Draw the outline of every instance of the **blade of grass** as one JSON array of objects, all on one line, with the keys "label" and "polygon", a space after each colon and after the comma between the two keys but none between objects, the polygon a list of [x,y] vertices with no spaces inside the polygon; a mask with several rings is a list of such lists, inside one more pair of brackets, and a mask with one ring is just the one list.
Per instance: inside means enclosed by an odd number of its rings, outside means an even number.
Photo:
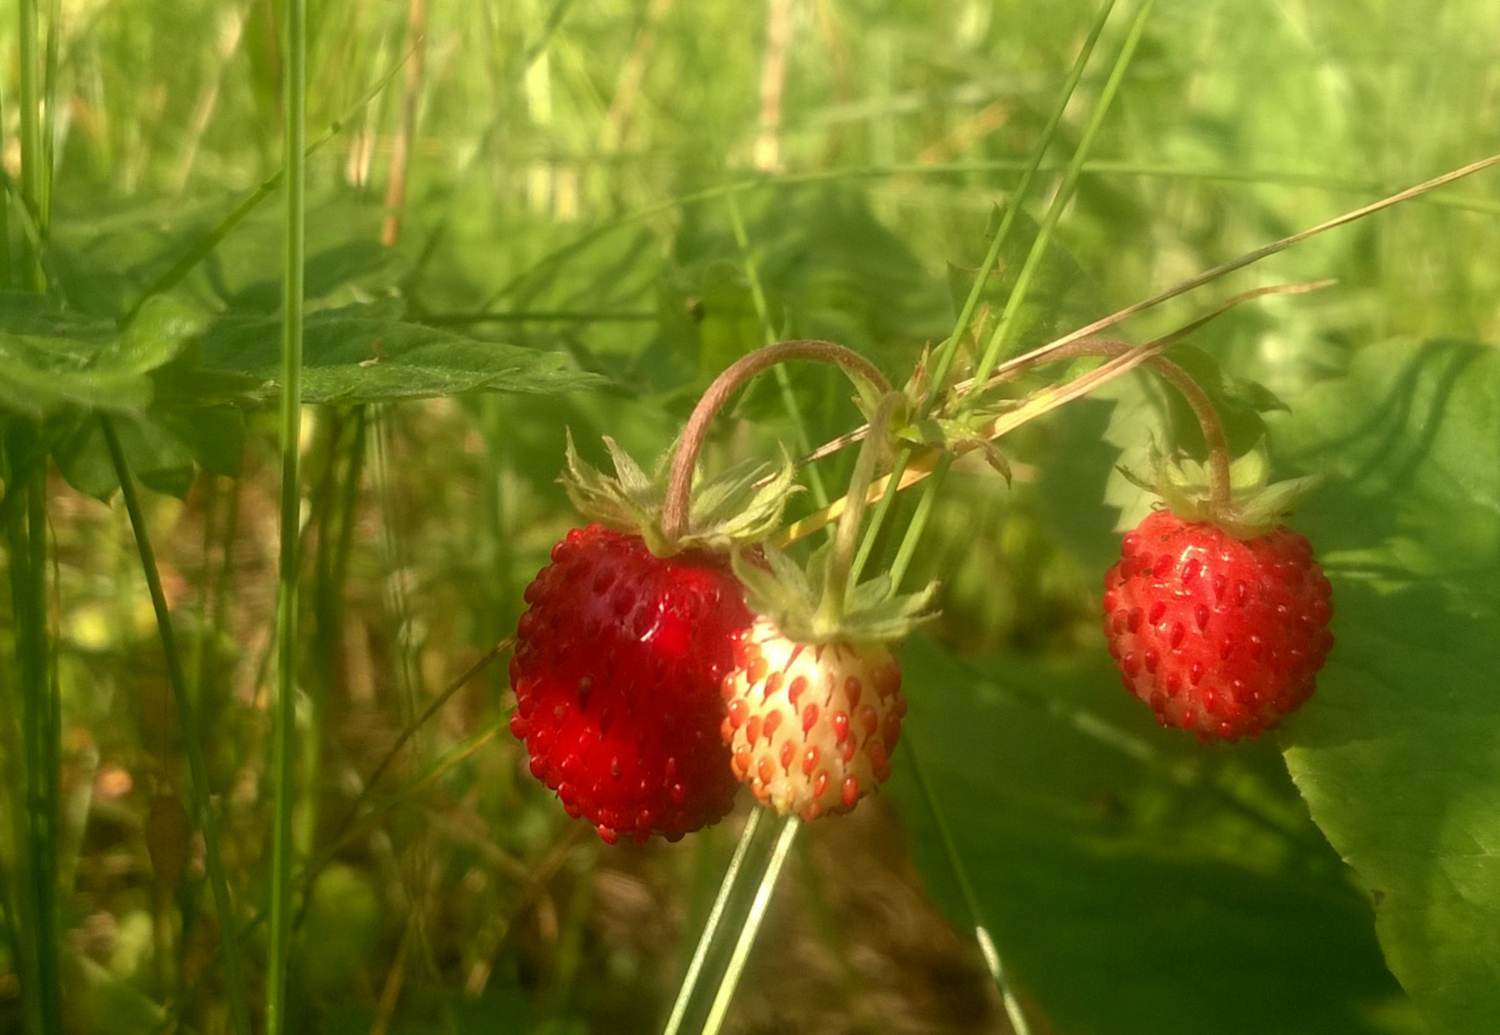
[{"label": "blade of grass", "polygon": [[177,714],[179,730],[188,757],[193,808],[204,841],[206,866],[220,930],[230,1019],[236,1035],[250,1035],[251,1030],[244,975],[237,941],[231,934],[238,926],[223,860],[222,841],[218,816],[212,804],[208,769],[201,742],[194,703],[189,688],[154,553],[132,475],[112,423],[101,414],[101,424],[133,533],[154,611],[165,660],[167,678]]},{"label": "blade of grass", "polygon": [[[36,0],[18,0],[18,89],[21,108],[19,122],[19,143],[21,159],[20,189],[23,206],[44,239],[45,227],[41,217],[47,171],[43,154],[40,118],[40,96],[38,38],[38,13]],[[28,289],[38,294],[46,292],[46,279],[41,262],[42,243],[23,238],[22,262],[24,281]]]},{"label": "blade of grass", "polygon": [[[750,249],[750,244],[736,193],[726,194],[726,202],[732,228],[755,308],[762,327],[765,344],[774,344],[780,337],[771,317],[755,260]],[[804,454],[810,451],[811,443],[802,414],[785,367],[777,364],[773,369],[785,409],[792,424],[797,451]],[[819,507],[826,506],[829,496],[817,468],[808,468],[809,488]]]},{"label": "blade of grass", "polygon": [[48,11],[40,111],[46,114],[42,120],[40,154],[43,165],[40,181],[41,191],[37,204],[38,220],[45,236],[51,225],[53,178],[55,167],[56,104],[59,58],[59,40],[61,33],[60,0],[51,0]]},{"label": "blade of grass", "polygon": [[299,578],[299,527],[301,496],[301,380],[303,356],[303,311],[305,284],[306,94],[307,20],[306,0],[286,0],[283,33],[286,179],[281,408],[280,550],[276,613],[277,652],[271,770],[274,788],[266,999],[266,1030],[269,1035],[282,1035],[287,1030],[286,999],[294,887],[292,876],[293,835],[292,820],[297,797],[295,785]]},{"label": "blade of grass", "polygon": [[[920,416],[927,417],[942,392],[958,348],[973,319],[985,286],[998,262],[1001,251],[1030,193],[1031,187],[1047,153],[1056,139],[1062,120],[1088,65],[1100,36],[1115,6],[1115,0],[1106,0],[1098,9],[1040,136],[1023,169],[1021,179],[1011,193],[989,249],[980,267],[950,334],[939,349],[930,376],[930,387],[920,409]],[[879,499],[851,567],[851,580],[857,583],[896,498],[895,492],[887,492]],[[891,484],[900,484],[902,475],[913,454],[912,448],[902,448],[894,459]]]},{"label": "blade of grass", "polygon": [[57,889],[61,718],[51,678],[51,645],[46,624],[46,484],[44,463],[24,464],[36,431],[30,424],[14,421],[8,429],[9,487],[22,487],[23,506],[15,507],[6,526],[15,632],[16,678],[20,701],[23,808],[17,814],[17,852],[21,884],[17,898],[22,909],[20,957],[23,973],[23,1010],[29,1031],[36,1035],[60,1035],[63,1029],[60,955],[62,947]]},{"label": "blade of grass", "polygon": [[930,376],[930,386],[920,411],[920,416],[927,417],[941,394],[959,344],[970,325],[990,275],[997,265],[1000,253],[1027,198],[1045,156],[1056,138],[1062,119],[1087,66],[1099,38],[1115,4],[1115,0],[1105,0],[1096,13],[1091,26],[1018,183],[1012,191],[986,257],[973,278],[973,283],[951,333],[939,349]]},{"label": "blade of grass", "polygon": [[1115,325],[1132,316],[1284,250],[1313,237],[1427,193],[1447,184],[1500,164],[1500,154],[1496,154],[1443,174],[1279,240],[1214,267],[1143,301],[1133,304],[1049,343],[1037,352],[1059,349]]},{"label": "blade of grass", "polygon": [[724,974],[720,981],[708,1016],[701,1030],[701,1035],[718,1035],[773,892],[783,865],[800,827],[800,822],[795,815],[781,819],[774,827],[777,835],[774,847],[763,869],[749,910],[740,926],[738,937]]},{"label": "blade of grass", "polygon": [[[992,333],[976,369],[975,380],[982,382],[994,367],[1003,351],[1009,344],[1016,314],[1028,295],[1033,280],[1049,247],[1052,235],[1075,190],[1083,166],[1129,67],[1154,5],[1154,0],[1145,0],[1140,5],[1130,29],[1055,196],[1038,230],[1036,238],[1018,275],[1016,284]],[[965,398],[960,412],[970,412],[977,399],[972,395]],[[893,579],[899,581],[899,576],[893,574]]]},{"label": "blade of grass", "polygon": [[[982,381],[993,368],[1009,340],[1015,317],[1025,299],[1050,243],[1055,228],[1070,200],[1083,165],[1134,55],[1155,1],[1143,0],[1139,7],[1061,183],[1044,218],[1010,295],[976,369],[976,379]],[[921,540],[927,520],[952,460],[946,453],[939,461],[924,489],[924,495],[904,535],[890,569],[892,591],[899,587]],[[961,404],[961,413],[967,413],[978,399],[970,394]],[[901,479],[893,478],[888,484],[887,495],[894,494]]]},{"label": "blade of grass", "polygon": [[[997,160],[963,162],[872,165],[773,175],[761,175],[692,192],[611,218],[545,255],[489,295],[480,307],[482,314],[502,316],[491,307],[517,293],[530,278],[547,274],[612,233],[690,206],[719,201],[729,195],[758,190],[852,179],[878,179],[906,176],[947,177],[960,172],[1025,171],[1030,161]],[[1201,179],[1308,186],[1335,192],[1373,192],[1383,189],[1379,183],[1315,174],[1152,165],[1105,160],[1085,162],[1081,174]],[[1500,205],[1483,198],[1427,198],[1420,192],[1402,197],[1441,207],[1487,213],[1500,212]],[[1068,163],[1042,163],[1037,172],[1065,171]],[[1463,176],[1479,170],[1467,166]]]},{"label": "blade of grass", "polygon": [[736,843],[734,851],[679,988],[679,992],[664,1030],[664,1035],[677,1035],[693,998],[693,993],[715,942],[716,935],[730,900],[738,886],[740,873],[755,841],[761,823],[766,821],[765,809],[755,808],[751,812]]},{"label": "blade of grass", "polygon": [[[13,279],[9,229],[9,177],[0,176],[0,290],[8,290],[12,287]],[[0,155],[5,154],[4,118],[0,118]],[[0,89],[0,114],[6,110],[4,92]]]},{"label": "blade of grass", "polygon": [[924,774],[916,744],[909,742],[906,746],[906,763],[913,775],[921,799],[938,832],[944,855],[959,887],[984,963],[1001,995],[1006,1014],[1016,1035],[1030,1035],[1030,1029],[1023,1010],[1010,982],[993,939],[967,869],[958,850],[947,822]]}]

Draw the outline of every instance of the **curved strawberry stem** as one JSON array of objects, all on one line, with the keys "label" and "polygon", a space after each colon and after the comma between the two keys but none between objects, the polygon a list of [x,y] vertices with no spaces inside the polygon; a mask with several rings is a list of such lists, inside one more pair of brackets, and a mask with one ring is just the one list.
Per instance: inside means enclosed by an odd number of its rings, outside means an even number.
[{"label": "curved strawberry stem", "polygon": [[682,536],[687,530],[692,476],[699,452],[713,418],[731,395],[746,382],[766,369],[789,360],[804,359],[837,365],[849,376],[862,396],[882,397],[893,390],[890,382],[874,364],[846,347],[822,340],[792,340],[763,347],[743,357],[724,370],[709,387],[696,406],[683,432],[673,463],[661,517],[662,532],[668,540]]},{"label": "curved strawberry stem", "polygon": [[[1153,356],[1143,362],[1176,388],[1188,402],[1200,424],[1208,452],[1211,508],[1216,515],[1230,517],[1232,508],[1231,477],[1230,469],[1231,459],[1222,422],[1208,395],[1186,370],[1162,356]],[[1095,356],[1113,358],[1129,353],[1136,347],[1127,343],[1098,339],[1085,339],[1062,347],[1042,357],[1043,362]]]}]

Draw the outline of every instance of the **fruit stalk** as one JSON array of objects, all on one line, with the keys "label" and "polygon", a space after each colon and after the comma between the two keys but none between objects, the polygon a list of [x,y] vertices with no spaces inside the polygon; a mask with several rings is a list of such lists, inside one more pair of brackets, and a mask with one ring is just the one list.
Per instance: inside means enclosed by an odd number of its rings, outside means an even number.
[{"label": "fruit stalk", "polygon": [[[1232,506],[1231,489],[1230,454],[1222,422],[1207,394],[1186,370],[1162,356],[1153,356],[1144,363],[1176,388],[1189,404],[1198,420],[1207,446],[1210,483],[1210,502],[1215,514],[1228,515]],[[1047,362],[1094,356],[1110,359],[1129,353],[1136,347],[1126,343],[1097,339],[1087,339],[1064,346],[1044,357]]]},{"label": "fruit stalk", "polygon": [[702,396],[689,419],[674,458],[661,518],[662,531],[669,540],[682,536],[687,530],[692,476],[701,447],[713,418],[731,395],[746,382],[766,369],[790,360],[805,359],[837,365],[848,375],[862,395],[883,396],[893,390],[889,380],[871,362],[849,349],[831,342],[818,340],[793,340],[763,347],[741,358],[721,373]]}]

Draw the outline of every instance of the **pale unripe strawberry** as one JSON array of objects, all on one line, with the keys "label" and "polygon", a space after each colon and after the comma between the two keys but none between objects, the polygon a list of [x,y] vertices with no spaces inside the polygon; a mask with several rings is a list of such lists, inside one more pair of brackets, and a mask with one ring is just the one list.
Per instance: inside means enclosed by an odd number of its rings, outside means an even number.
[{"label": "pale unripe strawberry", "polygon": [[722,680],[727,713],[720,732],[731,750],[733,773],[750,786],[759,800],[782,814],[794,813],[805,819],[848,810],[890,776],[890,757],[896,746],[906,708],[898,662],[884,644],[837,641],[805,645],[785,637],[769,619],[761,616],[748,630],[734,634],[736,669]]}]

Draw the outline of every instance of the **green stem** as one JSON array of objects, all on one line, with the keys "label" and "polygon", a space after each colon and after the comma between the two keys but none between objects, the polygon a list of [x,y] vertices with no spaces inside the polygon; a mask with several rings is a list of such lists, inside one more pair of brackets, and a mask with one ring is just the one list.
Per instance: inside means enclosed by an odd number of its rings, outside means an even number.
[{"label": "green stem", "polygon": [[789,816],[782,819],[775,844],[764,870],[749,909],[739,929],[739,935],[707,1018],[701,1030],[701,1035],[718,1035],[762,921],[781,869],[800,828],[800,822],[796,816]]},{"label": "green stem", "polygon": [[844,370],[862,393],[872,391],[882,396],[893,389],[882,372],[858,353],[831,342],[816,340],[793,340],[763,347],[739,359],[720,374],[701,397],[684,429],[672,466],[662,514],[662,530],[669,540],[679,538],[687,531],[692,477],[698,456],[712,420],[730,396],[743,384],[767,368],[792,360],[800,359],[831,363]]},{"label": "green stem", "polygon": [[1055,137],[1068,105],[1079,83],[1116,0],[1105,0],[1097,12],[1046,124],[1017,184],[1011,193],[999,226],[983,263],[975,275],[973,284],[951,334],[940,349],[930,377],[928,394],[920,410],[920,417],[927,417],[941,394],[964,331],[969,327],[990,276],[998,261],[1000,252],[1028,195],[1048,149]]},{"label": "green stem", "polygon": [[[3,175],[3,169],[0,169],[0,291],[9,290],[12,286],[13,280],[9,230],[9,204],[6,187],[8,178]],[[0,156],[5,153],[4,119],[0,117]],[[0,91],[0,113],[5,112],[4,94]]]},{"label": "green stem", "polygon": [[701,1035],[717,1031],[739,979],[781,869],[801,823],[795,816],[779,818],[757,807],[748,818],[688,968],[662,1035],[683,1035],[689,1031]]},{"label": "green stem", "polygon": [[237,915],[232,903],[222,853],[222,840],[218,816],[212,804],[208,769],[199,734],[199,728],[158,567],[137,493],[120,442],[109,419],[101,415],[100,420],[134,535],[162,643],[169,686],[173,696],[179,728],[188,757],[193,807],[204,839],[206,865],[218,921],[225,966],[229,1012],[236,1035],[250,1035],[251,1029],[238,943],[232,932],[238,929]]},{"label": "green stem", "polygon": [[761,823],[767,821],[769,814],[765,809],[756,808],[751,811],[734,851],[714,902],[707,917],[664,1030],[664,1035],[677,1035],[690,1004],[700,976],[715,944],[719,927],[738,882],[739,876]]},{"label": "green stem", "polygon": [[907,763],[914,777],[919,794],[937,830],[944,854],[958,885],[987,969],[998,989],[1015,1035],[1030,1035],[1030,1028],[1018,999],[1012,988],[995,945],[982,909],[949,827],[927,780],[914,742],[906,745]]},{"label": "green stem", "polygon": [[[935,364],[929,375],[929,389],[918,414],[922,417],[929,415],[940,397],[964,333],[969,326],[1003,247],[1027,198],[1047,152],[1056,138],[1060,124],[1086,69],[1102,31],[1114,7],[1115,0],[1106,0],[1096,12],[1087,34],[1036,144],[1026,162],[1020,179],[1011,192],[1000,223],[951,333],[938,351]],[[853,564],[851,577],[857,581],[867,562],[877,538],[894,503],[901,477],[913,456],[913,448],[905,445],[897,452],[888,489],[881,497]],[[909,554],[915,548],[903,542],[902,549]],[[900,578],[893,578],[892,591],[899,587]]]},{"label": "green stem", "polygon": [[[1154,0],[1143,1],[1074,154],[977,369],[976,382],[982,383],[1000,355],[1053,231],[1072,194],[1085,161],[1144,30]],[[953,460],[947,453],[939,459],[903,537],[890,573],[892,593],[898,590],[911,563],[936,503],[936,495]],[[980,914],[965,867],[949,837],[947,842],[948,858],[968,894],[969,904],[974,913],[976,937],[1017,1033],[1026,1035],[1026,1022],[1003,976],[998,953]],[[903,449],[860,554],[860,564],[868,554],[879,529],[878,520],[888,512],[911,452]],[[1112,0],[1098,14],[1084,54],[1080,55],[1066,90],[1075,88],[1085,60],[1112,5]],[[924,797],[941,831],[945,826],[924,786]],[[972,396],[961,403],[961,413],[967,413],[975,401]],[[1054,115],[1059,118],[1068,98],[1066,92]],[[941,391],[942,378],[934,378],[932,392]],[[1032,156],[1039,165],[1041,148]],[[1055,130],[1055,120],[1048,127]]]},{"label": "green stem", "polygon": [[[1175,387],[1189,404],[1199,422],[1206,446],[1209,470],[1211,507],[1216,514],[1227,515],[1232,511],[1231,459],[1223,424],[1209,396],[1186,370],[1162,356],[1153,356],[1143,362]],[[1087,339],[1066,346],[1039,358],[1039,362],[1049,362],[1091,356],[1112,358],[1132,353],[1137,347],[1127,343]]]},{"label": "green stem", "polygon": [[[46,192],[45,178],[48,174],[44,159],[40,119],[41,93],[39,79],[38,17],[36,0],[18,0],[18,11],[19,93],[21,108],[19,129],[21,158],[20,186],[23,204],[43,238],[47,230],[43,218],[43,203]],[[23,266],[27,289],[38,294],[45,293],[47,286],[41,260],[41,243],[23,238]]]},{"label": "green stem", "polygon": [[296,800],[295,784],[299,566],[301,376],[303,360],[303,333],[306,155],[306,0],[286,0],[284,26],[286,195],[282,358],[280,530],[279,572],[276,617],[277,648],[272,769],[274,793],[266,998],[266,1030],[269,1035],[282,1035],[287,1030],[286,997],[294,885],[292,877],[293,836],[292,821]]},{"label": "green stem", "polygon": [[[1143,0],[1104,86],[1061,183],[1045,216],[1000,318],[976,369],[975,383],[984,383],[1009,341],[1015,318],[1048,249],[1053,232],[1070,200],[1083,165],[1129,67],[1155,0]],[[897,589],[923,534],[951,461],[946,455],[928,479],[916,513],[907,528],[892,571],[892,592]],[[960,404],[960,415],[969,413],[977,400],[977,393],[970,393]],[[892,480],[887,490],[888,494],[897,491],[898,481]]]},{"label": "green stem", "polygon": [[9,490],[21,492],[23,505],[14,508],[7,523],[21,726],[23,808],[18,817],[19,904],[24,908],[20,962],[24,965],[23,1007],[29,1031],[37,1035],[59,1035],[63,1031],[60,956],[62,944],[57,895],[61,716],[51,675],[51,645],[46,624],[46,470],[44,462],[24,463],[36,431],[32,425],[13,422],[9,430]]},{"label": "green stem", "polygon": [[[725,197],[733,234],[739,249],[753,303],[763,330],[763,344],[768,345],[775,344],[779,336],[771,317],[755,259],[751,253],[749,240],[736,192],[730,192]],[[773,368],[784,407],[791,422],[797,453],[804,455],[811,451],[811,441],[787,371],[781,364]],[[829,498],[819,470],[809,467],[807,471],[810,491],[818,506],[826,506]]]},{"label": "green stem", "polygon": [[879,457],[886,448],[892,417],[904,402],[903,394],[892,391],[883,397],[870,418],[867,432],[856,461],[846,495],[846,504],[836,527],[823,596],[820,602],[815,625],[834,630],[845,613],[849,596],[854,584],[852,567],[871,484],[874,478]]},{"label": "green stem", "polygon": [[[1043,220],[1032,248],[1028,254],[1001,317],[992,333],[975,373],[976,382],[983,383],[1008,345],[1015,319],[1050,244],[1050,239],[1075,190],[1084,162],[1111,107],[1147,23],[1155,0],[1143,0],[1126,39],[1081,137],[1073,158],[1064,174],[1063,180]],[[961,412],[969,412],[978,397],[970,394],[961,405]]]}]

